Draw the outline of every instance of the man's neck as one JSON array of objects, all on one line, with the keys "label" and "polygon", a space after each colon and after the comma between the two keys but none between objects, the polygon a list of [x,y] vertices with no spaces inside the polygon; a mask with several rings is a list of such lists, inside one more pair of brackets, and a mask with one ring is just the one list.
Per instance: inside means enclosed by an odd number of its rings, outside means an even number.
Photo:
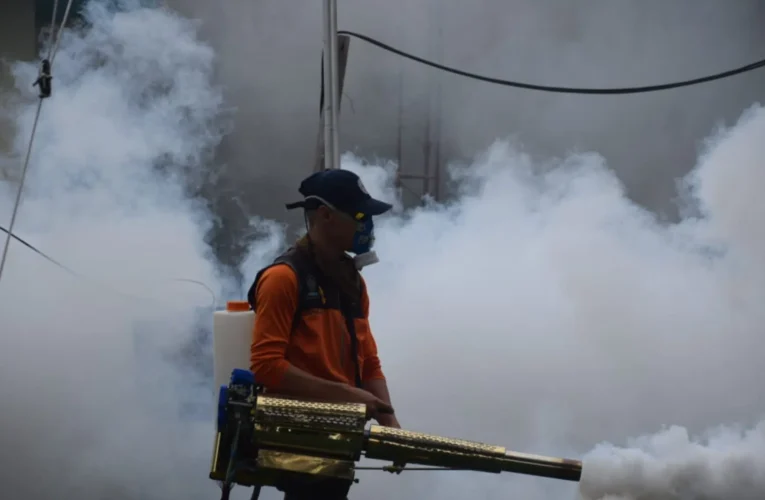
[{"label": "man's neck", "polygon": [[339,261],[345,255],[344,252],[329,244],[318,234],[314,233],[309,233],[309,238],[315,253],[322,259],[328,262],[335,261]]}]

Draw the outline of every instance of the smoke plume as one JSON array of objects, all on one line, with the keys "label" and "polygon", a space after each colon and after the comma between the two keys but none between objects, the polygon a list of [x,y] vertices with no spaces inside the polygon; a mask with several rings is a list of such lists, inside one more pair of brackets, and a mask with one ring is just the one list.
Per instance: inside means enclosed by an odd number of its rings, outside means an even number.
[{"label": "smoke plume", "polygon": [[[675,168],[691,173],[682,180],[682,218],[670,224],[635,202],[617,173],[631,168],[588,147],[575,154],[543,154],[504,128],[487,147],[464,146],[470,153],[450,170],[455,199],[405,211],[393,184],[393,166],[361,151],[343,156],[343,167],[360,172],[370,192],[396,203],[397,211],[377,222],[377,251],[382,261],[364,271],[371,295],[371,320],[399,418],[405,428],[505,445],[514,450],[584,459],[582,485],[521,476],[450,472],[360,473],[351,498],[495,498],[616,500],[763,498],[763,374],[765,275],[765,205],[759,192],[765,181],[765,110],[748,99],[750,107],[726,128],[705,127],[708,138],[696,161]],[[226,246],[208,239],[211,229],[260,235],[247,249],[239,272],[248,280],[293,237],[272,215],[246,216],[235,230],[209,201],[211,192],[228,199],[285,195],[275,206],[292,199],[303,168],[276,173],[267,154],[234,155],[258,180],[232,191],[227,163],[213,159],[213,150],[226,150],[232,114],[216,52],[186,17],[124,1],[120,12],[93,1],[87,10],[88,31],[67,33],[56,59],[54,96],[44,104],[16,234],[76,271],[73,276],[14,243],[0,285],[0,391],[2,406],[0,491],[8,498],[212,499],[218,491],[207,477],[213,433],[209,335],[212,300],[208,291],[185,278],[208,284],[218,301],[241,297],[244,285],[215,254]],[[30,84],[37,77],[35,65],[14,66],[20,100],[14,110],[16,154],[25,151],[36,103]],[[635,159],[656,145],[629,132],[620,137]],[[8,219],[16,185],[0,184],[0,215]],[[251,109],[267,111],[287,97],[252,99]],[[291,70],[273,66],[262,78],[288,81]],[[299,143],[313,149],[316,127],[307,124]],[[285,151],[301,130],[274,129],[292,137],[283,141]],[[572,114],[560,112],[560,120],[573,123]],[[280,498],[269,489],[260,498]]]},{"label": "smoke plume", "polygon": [[[211,401],[211,393],[199,394],[204,371],[194,369],[195,358],[176,359],[197,340],[196,329],[208,328],[212,296],[202,287],[179,278],[209,283],[219,295],[225,281],[203,239],[214,218],[193,195],[201,183],[209,184],[215,173],[209,158],[225,126],[221,93],[212,83],[214,50],[199,41],[192,23],[168,11],[140,8],[136,1],[123,13],[96,2],[89,4],[86,16],[91,28],[83,32],[67,31],[54,63],[54,95],[44,102],[15,233],[74,271],[74,275],[51,264],[14,241],[0,285],[0,391],[3,403],[0,437],[2,462],[8,465],[0,475],[3,498],[171,498],[214,495],[215,488],[205,480],[209,411],[196,403]],[[16,109],[15,157],[24,157],[36,108],[36,65],[18,64],[14,69],[20,97]],[[17,184],[0,185],[0,215],[8,222]],[[181,418],[191,410],[199,407],[196,418]]]},{"label": "smoke plume", "polygon": [[[508,445],[511,449],[583,458],[585,467],[580,498],[603,500],[760,498],[765,492],[762,470],[765,404],[759,360],[765,347],[761,302],[765,300],[762,221],[765,215],[757,193],[764,179],[761,138],[765,130],[765,110],[755,104],[733,125],[710,136],[694,170],[684,179],[685,211],[693,215],[669,225],[627,199],[623,187],[598,154],[575,155],[537,165],[520,147],[500,141],[457,175],[462,191],[457,203],[387,220],[380,231],[378,251],[384,262],[364,271],[374,293],[373,319],[401,420],[408,427]],[[468,478],[456,473],[428,473],[438,477],[416,477],[414,472],[404,480],[402,497],[461,498],[484,490],[489,498],[575,498],[575,487],[517,477]],[[382,498],[390,493],[380,482],[366,498]],[[409,390],[413,382],[427,390]]]}]

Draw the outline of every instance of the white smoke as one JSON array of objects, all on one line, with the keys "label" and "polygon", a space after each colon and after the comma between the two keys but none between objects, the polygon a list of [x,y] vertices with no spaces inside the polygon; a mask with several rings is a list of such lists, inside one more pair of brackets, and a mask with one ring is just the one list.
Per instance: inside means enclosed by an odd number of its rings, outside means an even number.
[{"label": "white smoke", "polygon": [[[9,465],[0,472],[0,496],[14,498],[205,498],[215,494],[215,485],[206,480],[211,413],[203,408],[201,417],[180,418],[186,405],[212,400],[212,393],[201,393],[193,355],[177,360],[180,348],[194,345],[196,329],[208,328],[212,297],[204,287],[177,279],[192,279],[211,285],[218,294],[224,281],[210,258],[203,239],[211,218],[202,205],[187,196],[214,173],[208,159],[222,132],[221,95],[213,84],[214,52],[196,38],[195,25],[165,10],[141,8],[138,2],[121,2],[127,11],[117,13],[104,2],[89,3],[87,17],[93,26],[86,32],[67,31],[53,65],[53,96],[44,102],[15,233],[76,272],[73,276],[13,241],[0,287],[0,396],[3,410],[0,443],[2,462]],[[36,65],[18,64],[14,69],[20,100],[14,116],[17,129],[12,155],[21,162],[30,136],[36,104]],[[0,215],[6,228],[17,184],[6,185],[0,191]]]},{"label": "white smoke", "polygon": [[[371,294],[372,323],[399,418],[406,428],[506,445],[509,449],[585,459],[581,492],[577,484],[519,476],[450,472],[362,473],[351,498],[484,498],[689,499],[764,498],[762,368],[765,286],[763,210],[765,110],[755,105],[734,125],[711,138],[686,186],[693,217],[667,226],[631,202],[605,162],[595,153],[539,162],[511,143],[499,142],[453,174],[463,191],[457,201],[394,214],[378,222],[377,251],[383,261],[364,270]],[[203,238],[213,216],[186,195],[215,181],[208,153],[221,138],[222,98],[213,84],[214,52],[200,42],[191,23],[164,10],[136,6],[117,14],[90,4],[91,31],[65,37],[54,68],[54,97],[45,102],[17,234],[88,277],[84,279],[67,274],[14,243],[0,287],[0,395],[3,411],[0,441],[3,464],[0,491],[9,498],[217,498],[216,485],[207,479],[213,424],[206,412],[196,422],[183,404],[213,401],[192,364],[198,358],[168,359],[192,345],[196,328],[209,328],[209,296],[204,289],[174,278],[191,278],[207,283],[219,294],[233,286],[211,260]],[[280,225],[258,219],[252,228],[269,236],[253,248],[242,270],[249,281],[286,241]],[[397,203],[390,167],[368,165],[348,154],[343,165],[360,173],[370,191]],[[16,82],[28,101],[18,109],[16,152],[25,151],[35,104],[29,87],[37,69],[18,64]],[[14,185],[0,191],[0,213],[7,221]],[[209,345],[197,348],[209,362]],[[279,498],[268,489],[261,498]]]},{"label": "white smoke", "polygon": [[660,433],[628,441],[629,448],[617,448],[611,445],[601,445],[585,457],[587,468],[583,479],[581,492],[583,499],[626,500],[724,499],[733,498],[744,500],[761,499],[765,490],[765,420],[752,429],[746,430],[727,428],[710,430],[704,441],[691,439],[686,428],[674,426]]},{"label": "white smoke", "polygon": [[[702,245],[706,240],[718,247],[722,256],[710,262],[709,271],[714,278],[708,291],[715,300],[696,304],[698,317],[706,319],[707,328],[718,340],[710,344],[709,334],[676,347],[677,375],[664,381],[667,393],[675,393],[678,403],[687,405],[701,415],[694,418],[698,426],[714,424],[714,418],[754,424],[750,429],[743,425],[712,427],[695,438],[685,427],[674,426],[655,434],[628,441],[626,449],[603,443],[586,455],[581,494],[587,500],[744,499],[764,498],[765,492],[765,420],[754,423],[763,412],[762,374],[758,373],[756,360],[763,352],[765,317],[761,306],[765,290],[763,258],[765,207],[758,195],[765,179],[764,149],[759,139],[765,131],[765,109],[755,106],[746,112],[736,126],[715,136],[689,180],[696,190],[700,211],[706,216],[701,222],[685,221],[688,238]],[[688,384],[678,384],[678,378],[692,376]],[[695,374],[687,368],[692,364],[700,370]],[[724,397],[726,391],[737,395],[733,399]],[[667,351],[656,352],[656,357],[666,357]],[[707,344],[701,356],[699,343]],[[682,331],[674,330],[671,336],[678,337]],[[688,416],[675,421],[692,421]],[[693,290],[694,298],[703,290]],[[742,380],[747,373],[751,381]]]},{"label": "white smoke", "polygon": [[[712,136],[683,189],[690,212],[703,215],[666,225],[627,199],[619,182],[597,154],[583,154],[540,164],[509,143],[499,142],[458,175],[464,189],[459,201],[446,207],[425,209],[383,222],[378,233],[378,252],[383,262],[364,271],[371,288],[373,322],[399,416],[406,427],[508,445],[512,449],[585,459],[581,496],[590,500],[761,498],[765,495],[762,417],[765,413],[761,359],[765,346],[763,204],[758,192],[765,183],[763,135],[765,131],[765,109],[753,105],[735,125]],[[553,481],[514,477],[468,479],[465,474],[425,477],[412,474],[396,493],[401,497],[426,496],[416,488],[428,483],[429,498],[456,498],[477,494],[480,479],[489,498],[575,498],[576,488]],[[629,437],[658,432],[620,449],[610,445],[593,446],[604,441],[624,443]],[[393,492],[368,486],[364,498],[381,498]],[[720,423],[752,429],[739,435],[733,427],[714,432]],[[687,437],[705,432],[711,438],[707,444]],[[349,161],[348,166],[373,179]]]}]

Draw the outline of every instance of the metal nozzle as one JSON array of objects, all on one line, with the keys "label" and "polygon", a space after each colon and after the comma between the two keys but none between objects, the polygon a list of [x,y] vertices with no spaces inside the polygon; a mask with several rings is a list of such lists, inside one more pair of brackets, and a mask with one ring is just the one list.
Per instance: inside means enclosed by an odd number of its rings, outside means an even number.
[{"label": "metal nozzle", "polygon": [[418,464],[496,473],[511,472],[572,481],[580,481],[582,466],[580,461],[506,451],[504,447],[494,446],[476,442],[443,437],[372,425],[367,434],[365,453],[367,458],[386,460],[398,463]]},{"label": "metal nozzle", "polygon": [[571,481],[580,482],[582,471],[582,462],[577,460],[528,454],[510,451],[506,451],[503,467],[502,471],[512,472]]}]

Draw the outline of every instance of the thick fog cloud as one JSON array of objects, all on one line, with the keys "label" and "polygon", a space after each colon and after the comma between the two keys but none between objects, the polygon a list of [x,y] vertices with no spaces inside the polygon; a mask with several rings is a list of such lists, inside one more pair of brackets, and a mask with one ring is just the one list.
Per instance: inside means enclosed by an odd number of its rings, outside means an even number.
[{"label": "thick fog cloud", "polygon": [[[364,271],[372,299],[372,322],[400,421],[407,428],[505,445],[515,450],[585,459],[583,486],[528,477],[455,472],[361,473],[353,498],[522,498],[529,499],[762,498],[763,417],[762,370],[765,284],[765,205],[762,201],[765,111],[740,92],[738,104],[710,111],[693,140],[710,139],[689,162],[665,160],[681,173],[696,165],[682,189],[685,218],[668,225],[633,201],[616,173],[632,172],[635,159],[659,153],[650,127],[620,135],[623,157],[584,146],[574,155],[559,128],[561,151],[528,138],[536,126],[555,122],[555,107],[523,133],[501,125],[466,140],[450,180],[458,187],[451,202],[403,212],[383,148],[381,160],[369,161],[365,147],[344,156],[343,166],[361,173],[370,191],[397,203],[397,212],[378,222],[377,249],[382,261]],[[203,41],[211,31],[169,11],[136,8],[115,14],[92,4],[90,31],[65,37],[56,60],[54,97],[45,103],[17,230],[19,235],[82,275],[74,277],[14,243],[0,285],[0,391],[4,407],[0,435],[4,464],[0,489],[8,498],[216,498],[217,488],[207,477],[212,440],[209,330],[211,323],[209,291],[182,278],[205,282],[219,299],[240,297],[243,284],[213,255],[240,241],[232,232],[260,235],[259,242],[237,250],[245,256],[240,270],[246,281],[293,237],[275,219],[305,171],[286,160],[293,155],[310,163],[317,130],[314,86],[294,94],[307,104],[282,108],[302,61],[237,67],[220,49],[221,29],[214,48]],[[231,25],[230,38],[246,25],[263,43],[287,29],[299,34],[318,78],[318,48],[299,23],[314,14],[299,9],[293,24],[278,29],[279,9],[259,3],[261,30],[245,22],[245,3],[217,11]],[[11,116],[17,123],[16,154],[25,150],[35,108],[34,65],[18,64],[14,71],[22,100]],[[215,192],[231,206],[270,202],[273,210],[232,222],[203,201]],[[273,148],[283,136],[284,171],[265,166],[278,157],[258,148],[267,127],[251,130],[251,146],[244,152],[247,122],[273,122]],[[252,99],[243,104],[231,89],[236,81],[242,96],[250,83],[230,78],[238,67],[242,76],[254,70]],[[0,184],[0,215],[7,221],[16,185]],[[381,37],[380,8],[357,28]],[[557,110],[558,122],[574,128],[575,105]],[[303,113],[315,123],[290,126],[289,113]],[[572,85],[600,84],[570,69]],[[727,114],[734,126],[715,131],[714,119]],[[264,89],[282,80],[284,93],[269,98]],[[212,226],[231,239],[205,242]],[[524,19],[546,19],[540,6]],[[357,120],[371,109],[356,101]],[[635,83],[624,75],[603,84]],[[233,113],[236,133],[224,140]],[[240,61],[256,49],[242,45]],[[687,16],[713,15],[701,7]],[[613,126],[602,110],[603,131]],[[250,186],[238,172],[253,172]],[[263,109],[260,119],[242,112]],[[545,68],[527,78],[543,80]],[[355,149],[347,134],[345,152]]]}]

